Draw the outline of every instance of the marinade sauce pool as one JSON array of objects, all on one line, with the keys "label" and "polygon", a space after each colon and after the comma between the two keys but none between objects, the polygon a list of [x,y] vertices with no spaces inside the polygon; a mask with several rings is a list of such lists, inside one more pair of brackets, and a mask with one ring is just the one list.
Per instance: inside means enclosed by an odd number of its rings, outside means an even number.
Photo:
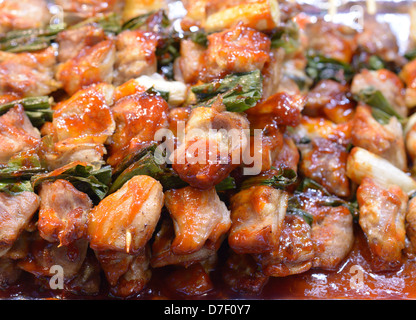
[{"label": "marinade sauce pool", "polygon": [[[293,300],[306,299],[402,299],[416,299],[416,260],[405,258],[401,267],[398,271],[393,272],[375,273],[371,271],[369,262],[371,258],[367,245],[365,237],[358,227],[355,227],[355,242],[352,250],[347,258],[334,271],[326,271],[314,269],[304,273],[280,278],[274,278],[270,277],[260,294],[239,294],[227,288],[221,277],[220,271],[224,256],[219,259],[218,268],[211,273],[211,279],[214,284],[214,289],[208,293],[201,296],[185,296],[166,288],[166,280],[169,275],[170,268],[153,269],[153,275],[151,280],[144,291],[136,296],[129,298],[135,300],[172,299],[251,299],[289,299]],[[0,299],[68,299],[95,300],[118,299],[111,296],[106,285],[106,281],[102,281],[101,291],[98,295],[90,296],[75,295],[59,290],[46,290],[36,283],[34,277],[27,273],[23,273],[20,279],[19,284],[0,291]]]}]

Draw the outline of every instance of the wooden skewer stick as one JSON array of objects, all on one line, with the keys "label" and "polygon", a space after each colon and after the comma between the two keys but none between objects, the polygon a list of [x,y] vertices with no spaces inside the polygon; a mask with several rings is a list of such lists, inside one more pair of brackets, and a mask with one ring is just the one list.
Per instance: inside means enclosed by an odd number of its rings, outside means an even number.
[{"label": "wooden skewer stick", "polygon": [[336,0],[329,0],[329,7],[328,12],[331,20],[334,20],[334,18],[337,13],[337,7]]},{"label": "wooden skewer stick", "polygon": [[366,0],[367,6],[367,12],[372,15],[376,14],[377,10],[376,4],[376,0]]},{"label": "wooden skewer stick", "polygon": [[131,244],[132,240],[132,235],[130,231],[128,229],[126,232],[126,252],[129,253],[130,251]]},{"label": "wooden skewer stick", "polygon": [[416,44],[416,4],[413,4],[411,8],[410,9],[410,37],[412,41]]}]

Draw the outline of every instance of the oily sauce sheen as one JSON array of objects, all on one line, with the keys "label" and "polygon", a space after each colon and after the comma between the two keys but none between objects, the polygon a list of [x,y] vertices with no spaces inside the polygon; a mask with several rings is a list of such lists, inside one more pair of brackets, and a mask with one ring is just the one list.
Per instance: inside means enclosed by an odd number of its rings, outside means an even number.
[{"label": "oily sauce sheen", "polygon": [[[416,261],[411,258],[405,258],[402,266],[398,271],[377,273],[372,272],[369,264],[370,256],[365,237],[360,229],[355,225],[355,241],[353,249],[347,258],[333,271],[326,271],[314,269],[301,274],[279,278],[270,277],[260,294],[239,294],[227,288],[222,280],[221,269],[224,262],[222,258],[226,257],[225,252],[219,252],[220,259],[216,269],[211,274],[211,280],[214,288],[202,295],[193,296],[194,293],[204,291],[204,282],[196,283],[192,277],[198,277],[197,272],[188,272],[189,279],[175,278],[175,271],[170,267],[154,269],[152,279],[145,290],[140,294],[129,299],[147,300],[152,299],[271,299],[406,299],[416,299],[416,280],[413,276],[416,271]],[[44,290],[48,283],[42,283],[27,273],[23,273],[18,285],[11,286],[0,292],[0,299],[24,298],[29,299],[113,299],[103,280],[100,294],[93,296],[76,296],[62,290]],[[187,287],[187,283],[192,285]]]}]

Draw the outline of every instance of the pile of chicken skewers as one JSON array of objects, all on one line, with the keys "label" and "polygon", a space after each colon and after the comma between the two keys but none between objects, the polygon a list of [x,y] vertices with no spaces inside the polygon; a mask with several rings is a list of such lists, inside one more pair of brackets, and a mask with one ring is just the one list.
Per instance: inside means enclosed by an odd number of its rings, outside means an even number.
[{"label": "pile of chicken skewers", "polygon": [[[185,296],[199,296],[214,290],[210,273],[221,265],[222,280],[233,292],[259,294],[270,277],[286,277],[313,269],[334,270],[348,257],[354,243],[354,227],[359,226],[367,238],[373,272],[397,271],[405,259],[411,259],[416,249],[416,181],[413,177],[416,154],[416,116],[411,115],[416,103],[416,51],[400,55],[395,37],[388,25],[367,17],[363,31],[308,16],[297,3],[269,0],[182,0],[186,14],[179,22],[169,18],[173,2],[116,0],[90,1],[3,0],[0,4],[0,247],[0,289],[18,286],[23,274],[31,274],[34,281],[47,288],[52,266],[62,266],[65,291],[78,295],[97,295],[106,282],[113,297],[136,297],[145,291],[155,269],[172,267],[182,281],[178,286]],[[171,132],[170,163],[158,161],[157,147],[167,141],[155,138],[162,129]],[[178,162],[182,155],[202,156],[195,149],[196,145],[210,146],[203,157],[222,161]],[[262,166],[256,175],[244,174],[252,164],[242,163],[242,154],[248,151]],[[55,24],[51,8],[62,9],[63,21]],[[255,143],[254,130],[261,131],[260,146]],[[226,251],[226,261],[218,261],[219,249]],[[237,132],[239,143],[233,145],[230,131]]]}]

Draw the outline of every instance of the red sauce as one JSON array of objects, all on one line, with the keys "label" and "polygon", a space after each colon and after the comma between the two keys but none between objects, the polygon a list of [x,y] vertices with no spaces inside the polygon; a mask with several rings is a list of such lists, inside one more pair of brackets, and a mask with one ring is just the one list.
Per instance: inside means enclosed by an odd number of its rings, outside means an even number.
[{"label": "red sauce", "polygon": [[[175,280],[169,279],[176,274],[172,267],[154,269],[152,279],[144,291],[132,299],[204,299],[349,299],[416,299],[416,260],[406,259],[398,272],[380,273],[375,273],[371,271],[369,263],[370,257],[365,238],[358,226],[355,230],[356,235],[354,248],[344,262],[339,265],[338,269],[333,271],[311,270],[302,274],[280,278],[270,278],[259,295],[241,295],[226,288],[220,273],[220,267],[211,273],[211,278],[213,289],[201,296],[184,296],[183,289],[180,293],[167,284]],[[0,292],[0,298],[6,298],[59,299],[112,299],[108,292],[104,281],[102,281],[102,289],[100,294],[95,296],[77,296],[59,290],[51,291],[40,289],[40,281],[35,279],[29,273],[23,273],[18,285],[12,286],[5,290]],[[360,272],[362,272],[362,277],[360,280]],[[357,279],[363,282],[354,281]],[[222,261],[220,256],[220,266]]]}]

